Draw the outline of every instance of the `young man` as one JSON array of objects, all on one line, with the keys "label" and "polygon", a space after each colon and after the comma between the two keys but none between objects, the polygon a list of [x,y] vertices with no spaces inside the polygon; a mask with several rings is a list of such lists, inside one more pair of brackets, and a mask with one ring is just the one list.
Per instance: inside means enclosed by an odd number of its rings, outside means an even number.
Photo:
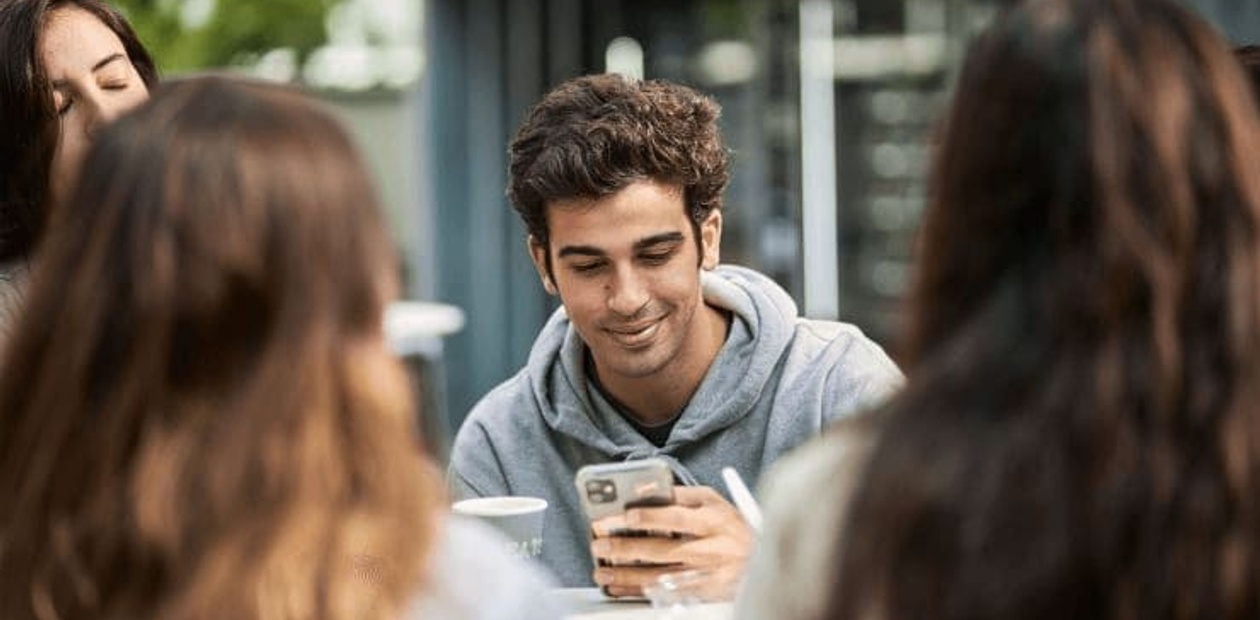
[{"label": "young man", "polygon": [[[566,586],[600,585],[611,596],[636,595],[661,573],[706,568],[714,589],[728,589],[738,580],[754,537],[736,509],[716,491],[723,466],[734,466],[751,485],[775,458],[816,434],[832,420],[880,400],[901,384],[900,372],[880,348],[849,324],[801,319],[790,296],[765,276],[744,268],[719,265],[722,193],[728,179],[727,158],[717,127],[718,107],[712,100],[682,86],[605,75],[576,78],[556,88],[534,107],[510,147],[510,198],[529,230],[528,248],[545,289],[563,303],[538,336],[525,368],[484,397],[473,409],[454,440],[449,476],[456,496],[533,495],[548,500],[542,558]],[[675,506],[637,509],[587,524],[572,478],[582,465],[663,456],[675,470]],[[662,533],[644,538],[609,535],[626,527]]]}]

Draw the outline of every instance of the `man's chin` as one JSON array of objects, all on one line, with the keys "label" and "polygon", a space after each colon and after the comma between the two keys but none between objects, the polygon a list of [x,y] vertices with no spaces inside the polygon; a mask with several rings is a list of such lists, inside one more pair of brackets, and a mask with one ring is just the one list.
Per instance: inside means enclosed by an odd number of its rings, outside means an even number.
[{"label": "man's chin", "polygon": [[664,368],[665,364],[662,360],[650,358],[648,347],[641,353],[644,359],[630,360],[623,358],[634,356],[633,352],[622,350],[617,352],[622,359],[615,363],[601,365],[597,362],[602,376],[608,376],[613,375],[628,379],[645,379],[660,374]]}]

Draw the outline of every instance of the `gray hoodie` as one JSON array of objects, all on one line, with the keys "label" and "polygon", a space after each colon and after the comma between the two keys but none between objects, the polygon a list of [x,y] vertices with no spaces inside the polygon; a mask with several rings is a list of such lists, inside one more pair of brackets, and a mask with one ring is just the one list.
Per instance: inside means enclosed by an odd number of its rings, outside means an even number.
[{"label": "gray hoodie", "polygon": [[799,318],[792,298],[769,278],[743,267],[723,266],[701,275],[705,303],[733,313],[729,336],[695,394],[680,415],[665,445],[659,449],[642,436],[589,384],[584,364],[586,348],[561,307],[550,319],[536,339],[525,368],[483,397],[470,413],[454,439],[448,477],[456,498],[502,495],[531,495],[548,500],[541,559],[567,588],[593,585],[587,526],[572,479],[583,465],[657,456],[669,461],[680,484],[705,485],[722,490],[720,469],[731,465],[752,486],[776,458],[817,434],[830,421],[879,402],[901,384],[902,375],[881,348],[850,324]]}]

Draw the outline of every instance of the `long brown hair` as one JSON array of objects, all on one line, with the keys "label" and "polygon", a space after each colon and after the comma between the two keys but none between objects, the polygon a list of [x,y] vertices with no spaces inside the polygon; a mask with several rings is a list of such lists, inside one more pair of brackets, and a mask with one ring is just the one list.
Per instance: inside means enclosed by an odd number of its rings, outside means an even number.
[{"label": "long brown hair", "polygon": [[845,520],[828,618],[1089,619],[1256,618],[1260,613],[1260,195],[1260,126],[1242,74],[1227,45],[1200,19],[1167,0],[1026,0],[1011,8],[972,44],[938,145],[910,302],[905,357],[907,390],[883,412],[881,436]]},{"label": "long brown hair", "polygon": [[[27,304],[7,353],[0,396],[0,618],[393,618],[418,589],[441,486],[417,452],[406,375],[382,343],[381,312],[396,288],[396,259],[365,171],[347,135],[327,112],[292,90],[219,78],[199,78],[161,89],[148,104],[102,131],[86,159],[88,170],[65,209],[59,211],[37,260]],[[354,578],[367,560],[376,584]]]}]

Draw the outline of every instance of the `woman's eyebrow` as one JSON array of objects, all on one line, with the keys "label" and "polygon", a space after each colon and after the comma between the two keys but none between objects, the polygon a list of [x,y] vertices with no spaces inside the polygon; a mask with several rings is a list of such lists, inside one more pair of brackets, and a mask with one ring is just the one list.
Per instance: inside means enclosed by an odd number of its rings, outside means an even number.
[{"label": "woman's eyebrow", "polygon": [[126,59],[125,55],[119,52],[115,52],[99,61],[92,67],[91,72],[95,73],[110,64],[117,61]]}]

